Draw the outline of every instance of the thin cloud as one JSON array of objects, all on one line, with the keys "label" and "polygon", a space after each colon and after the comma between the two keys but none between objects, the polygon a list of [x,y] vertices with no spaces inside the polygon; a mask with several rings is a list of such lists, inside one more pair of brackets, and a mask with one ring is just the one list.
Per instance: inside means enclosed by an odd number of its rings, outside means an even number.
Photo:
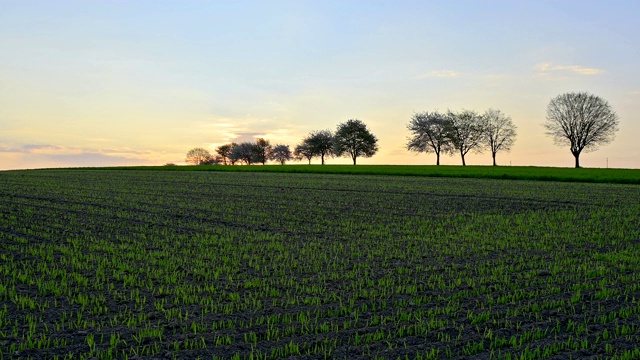
[{"label": "thin cloud", "polygon": [[19,148],[14,148],[2,146],[0,146],[0,152],[7,153],[20,153],[24,151]]},{"label": "thin cloud", "polygon": [[52,154],[42,155],[47,159],[54,162],[56,166],[71,167],[84,167],[107,166],[117,166],[140,165],[146,164],[149,162],[140,159],[136,159],[119,156],[107,155],[100,153],[81,153],[77,154]]},{"label": "thin cloud", "polygon": [[435,78],[455,78],[460,76],[461,74],[458,72],[450,70],[440,70],[436,71],[433,71],[417,76],[418,79]]},{"label": "thin cloud", "polygon": [[602,69],[585,67],[577,65],[554,65],[551,63],[544,63],[536,65],[536,70],[542,73],[557,72],[569,72],[580,75],[591,76],[600,74],[604,72]]},{"label": "thin cloud", "polygon": [[49,144],[20,144],[12,147],[4,146],[0,146],[0,152],[7,153],[15,153],[33,156],[37,155],[48,156],[70,157],[80,155],[87,155],[91,156],[102,155],[106,157],[125,158],[135,160],[144,160],[149,158],[150,156],[159,155],[152,151],[146,150],[137,150],[129,148],[124,148],[118,149],[114,148],[102,149],[89,148],[67,147]]},{"label": "thin cloud", "polygon": [[22,144],[22,145],[15,147],[0,146],[0,152],[11,153],[20,153],[27,154],[40,153],[50,151],[62,150],[62,148],[54,145],[44,144]]},{"label": "thin cloud", "polygon": [[62,149],[61,147],[53,145],[45,144],[26,144],[22,146],[22,148],[28,151],[35,150],[41,150],[45,149],[49,150],[53,149],[54,150]]},{"label": "thin cloud", "polygon": [[259,137],[263,137],[264,135],[263,133],[251,132],[237,132],[239,133],[235,133],[236,137],[231,140],[231,142],[239,143],[246,142],[253,142]]}]

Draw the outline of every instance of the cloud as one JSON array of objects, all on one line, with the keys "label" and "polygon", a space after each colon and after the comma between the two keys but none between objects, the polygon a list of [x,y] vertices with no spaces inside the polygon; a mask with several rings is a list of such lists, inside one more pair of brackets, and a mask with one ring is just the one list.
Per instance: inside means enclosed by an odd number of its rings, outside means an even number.
[{"label": "cloud", "polygon": [[450,70],[440,70],[436,71],[432,71],[428,73],[422,74],[417,76],[417,79],[436,78],[455,78],[460,76],[461,74],[458,72]]},{"label": "cloud", "polygon": [[600,74],[604,72],[604,70],[595,68],[590,68],[577,65],[554,65],[551,63],[543,63],[538,65],[534,68],[541,73],[558,72],[569,72],[580,75],[591,76]]},{"label": "cloud", "polygon": [[102,154],[108,156],[119,156],[133,158],[143,158],[153,153],[147,150],[136,150],[127,148],[119,149],[101,149],[89,148],[67,147],[49,144],[22,144],[15,147],[0,147],[0,152],[11,152],[32,155],[38,154],[43,155],[68,155],[91,154]]},{"label": "cloud", "polygon": [[24,152],[19,148],[15,148],[3,146],[0,146],[0,152],[7,153],[19,153]]},{"label": "cloud", "polygon": [[259,137],[264,137],[264,133],[250,132],[240,132],[235,133],[236,137],[230,141],[233,142],[238,143],[247,142],[255,142],[255,140]]},{"label": "cloud", "polygon": [[45,144],[26,144],[22,146],[23,149],[28,151],[35,150],[41,150],[43,149],[48,150],[52,149],[57,150],[62,149],[61,147],[53,145]]},{"label": "cloud", "polygon": [[68,167],[85,167],[108,166],[142,165],[144,164],[148,164],[148,161],[117,156],[106,155],[99,153],[81,153],[77,154],[52,154],[44,155],[45,159],[53,161],[57,166]]}]

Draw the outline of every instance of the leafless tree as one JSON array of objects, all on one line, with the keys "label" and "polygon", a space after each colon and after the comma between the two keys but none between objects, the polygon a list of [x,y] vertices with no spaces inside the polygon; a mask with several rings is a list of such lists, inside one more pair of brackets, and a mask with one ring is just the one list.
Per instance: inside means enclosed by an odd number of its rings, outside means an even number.
[{"label": "leafless tree", "polygon": [[296,145],[296,146],[294,150],[294,157],[298,160],[307,159],[309,164],[311,164],[311,159],[315,156],[313,150],[309,144],[305,141],[306,139],[300,144]]},{"label": "leafless tree", "polygon": [[481,152],[484,139],[484,135],[482,127],[482,118],[477,112],[469,110],[463,110],[457,114],[448,110],[448,137],[451,142],[451,147],[450,152],[459,152],[462,160],[462,165],[466,167],[465,157],[468,152],[472,150],[476,152]]},{"label": "leafless tree", "polygon": [[250,165],[258,160],[258,156],[259,150],[255,143],[247,142],[242,142],[244,143],[237,144],[230,155],[230,159],[234,162],[241,161],[248,165]]},{"label": "leafless tree", "polygon": [[582,151],[588,152],[596,150],[600,146],[610,143],[614,138],[619,125],[619,118],[608,102],[597,96],[584,92],[562,94],[552,99],[547,107],[547,121],[543,124],[547,135],[551,136],[556,144],[562,146],[569,145],[571,152],[575,158],[575,167],[580,168],[579,157]]},{"label": "leafless tree", "polygon": [[436,165],[440,165],[440,156],[442,152],[450,152],[451,142],[448,136],[449,125],[449,121],[446,115],[436,112],[415,113],[407,127],[411,131],[413,135],[409,140],[407,144],[408,151],[431,153],[436,153]]},{"label": "leafless tree", "polygon": [[315,131],[310,133],[308,137],[304,139],[304,142],[307,142],[315,156],[321,156],[321,164],[324,165],[325,163],[325,156],[334,156],[334,136],[330,130],[321,130],[319,131]]},{"label": "leafless tree", "polygon": [[493,166],[497,166],[496,159],[496,154],[500,151],[510,151],[516,136],[516,127],[513,123],[510,117],[506,115],[499,110],[493,109],[489,109],[482,115],[482,130],[484,133],[484,138],[486,146],[490,149],[493,161]]},{"label": "leafless tree", "polygon": [[274,147],[269,156],[270,161],[271,160],[277,161],[282,165],[284,165],[286,161],[290,161],[293,157],[290,149],[288,145],[283,145],[279,144]]},{"label": "leafless tree", "polygon": [[186,162],[190,164],[197,165],[203,165],[208,163],[211,161],[212,157],[208,150],[198,147],[196,148],[190,149],[186,155]]}]

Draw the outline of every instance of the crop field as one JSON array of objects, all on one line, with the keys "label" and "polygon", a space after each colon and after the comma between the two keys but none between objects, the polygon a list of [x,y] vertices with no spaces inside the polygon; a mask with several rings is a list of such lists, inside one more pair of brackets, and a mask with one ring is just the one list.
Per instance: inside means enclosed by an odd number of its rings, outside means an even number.
[{"label": "crop field", "polygon": [[479,178],[577,182],[602,183],[640,184],[640,169],[565,168],[524,166],[447,166],[415,165],[302,165],[282,165],[227,166],[220,165],[180,166],[147,166],[90,168],[94,170],[100,169],[110,171],[115,169],[122,170],[205,171],[238,172],[312,173],[325,174],[374,175],[394,175],[432,177]]},{"label": "crop field", "polygon": [[134,358],[269,359],[294,357],[300,359],[508,359],[583,358],[640,359],[640,185],[430,177],[190,171],[41,170],[0,172],[0,359],[130,359]]}]

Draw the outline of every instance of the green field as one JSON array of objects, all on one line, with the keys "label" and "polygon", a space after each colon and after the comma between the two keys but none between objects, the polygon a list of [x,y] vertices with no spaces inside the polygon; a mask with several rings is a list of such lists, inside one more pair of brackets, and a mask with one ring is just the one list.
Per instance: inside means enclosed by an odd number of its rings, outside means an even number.
[{"label": "green field", "polygon": [[435,166],[413,165],[290,165],[283,166],[279,165],[219,166],[204,165],[206,166],[153,166],[131,167],[117,167],[99,168],[103,170],[158,170],[181,171],[267,172],[288,173],[346,174],[359,175],[391,175],[437,177],[483,178],[574,182],[640,184],[640,169],[559,168],[555,167],[479,166]]},{"label": "green field", "polygon": [[[395,167],[395,172],[452,171],[440,177],[208,171],[106,170],[49,170],[0,172],[0,358],[113,359],[139,358],[266,359],[294,357],[305,359],[447,359],[640,358],[640,185],[464,178],[460,167]],[[582,177],[583,181],[626,179],[637,184],[637,170],[558,169],[554,170],[535,169],[540,176]],[[304,170],[320,166],[197,167],[197,169]],[[392,167],[325,166],[327,172],[379,171],[388,175]],[[466,167],[465,171],[497,175],[497,171],[527,174],[526,168]],[[165,170],[186,170],[194,167],[161,167]]]}]

